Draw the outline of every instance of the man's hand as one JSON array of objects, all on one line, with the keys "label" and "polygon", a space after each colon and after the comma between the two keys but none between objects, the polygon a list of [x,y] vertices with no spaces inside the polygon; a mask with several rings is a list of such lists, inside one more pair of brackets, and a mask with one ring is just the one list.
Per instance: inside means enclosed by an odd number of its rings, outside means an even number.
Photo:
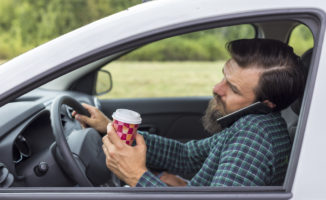
[{"label": "man's hand", "polygon": [[187,186],[187,182],[182,178],[173,174],[167,173],[168,172],[163,172],[161,176],[160,175],[160,180],[165,183],[169,186]]},{"label": "man's hand", "polygon": [[105,134],[107,125],[111,122],[108,117],[107,117],[99,110],[97,108],[87,104],[82,103],[83,107],[89,112],[91,116],[89,117],[79,114],[74,111],[72,114],[73,117],[80,122],[83,128],[85,128],[87,125],[95,129],[102,134]]},{"label": "man's hand", "polygon": [[118,136],[111,123],[107,126],[107,135],[102,138],[103,143],[102,147],[106,156],[106,164],[109,169],[122,180],[129,185],[133,187],[136,186],[137,182],[141,177],[147,170],[146,165],[146,152],[147,148],[143,136],[137,133],[136,137],[136,141],[137,145],[135,146],[130,146],[122,142]]}]

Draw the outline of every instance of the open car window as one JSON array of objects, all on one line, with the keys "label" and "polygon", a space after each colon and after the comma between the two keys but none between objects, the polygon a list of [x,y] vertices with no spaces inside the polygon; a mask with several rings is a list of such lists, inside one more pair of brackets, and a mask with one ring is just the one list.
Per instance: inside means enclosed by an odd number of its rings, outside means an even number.
[{"label": "open car window", "polygon": [[[139,48],[125,55],[103,67],[103,69],[111,72],[114,80],[114,86],[110,92],[105,95],[99,97],[102,99],[114,98],[153,97],[175,97],[198,96],[210,96],[212,92],[211,90],[214,85],[222,79],[222,69],[226,61],[229,57],[226,47],[227,42],[238,39],[247,39],[254,38],[257,34],[254,26],[249,24],[245,24],[200,31],[177,36],[154,42]],[[101,78],[96,81],[101,82]]]}]

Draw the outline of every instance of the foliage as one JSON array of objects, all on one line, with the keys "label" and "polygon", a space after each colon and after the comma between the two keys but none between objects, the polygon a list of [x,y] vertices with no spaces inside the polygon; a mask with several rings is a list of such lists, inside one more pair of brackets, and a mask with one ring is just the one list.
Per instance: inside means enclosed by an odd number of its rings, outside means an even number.
[{"label": "foliage", "polygon": [[293,47],[295,53],[300,56],[305,52],[311,48],[313,47],[314,43],[313,37],[311,31],[304,25],[300,25],[296,27],[295,27],[290,37],[289,41],[289,45]]},{"label": "foliage", "polygon": [[[52,39],[79,27],[101,18],[117,12],[136,4],[141,3],[141,0],[0,0],[0,60],[7,60]],[[224,59],[228,57],[225,47],[226,42],[234,39],[255,37],[255,32],[253,27],[249,25],[240,25],[228,27],[220,28],[182,35],[165,39],[159,42],[147,45],[123,57],[122,60],[127,61],[184,61],[188,60],[207,61],[212,61]],[[290,39],[290,45],[293,45],[296,53],[301,54],[308,48],[311,48],[313,44],[313,38],[310,31],[303,25],[295,29]]]},{"label": "foliage", "polygon": [[229,56],[225,48],[226,43],[229,41],[242,38],[254,38],[255,34],[254,29],[251,25],[238,25],[240,26],[235,26],[219,28],[187,34],[166,39],[150,44],[131,53],[121,59],[121,60],[154,61],[185,61],[189,60],[204,61],[213,61],[226,59]]},{"label": "foliage", "polygon": [[0,0],[0,59],[8,59],[18,55],[49,40],[59,36],[81,26],[89,23],[103,17],[114,13],[136,4],[141,3],[141,0]]}]

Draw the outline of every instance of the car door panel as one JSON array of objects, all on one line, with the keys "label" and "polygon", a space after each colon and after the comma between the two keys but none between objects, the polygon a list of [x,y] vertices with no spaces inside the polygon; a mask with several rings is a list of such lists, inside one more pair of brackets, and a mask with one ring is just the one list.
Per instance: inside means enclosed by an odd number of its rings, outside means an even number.
[{"label": "car door panel", "polygon": [[139,129],[152,133],[166,137],[176,139],[183,142],[193,139],[201,139],[209,136],[208,132],[205,132],[201,124],[201,119],[211,97],[182,97],[180,98],[152,98],[130,99],[112,99],[100,100],[101,105],[101,109],[105,114],[111,118],[112,113],[119,108],[131,109],[140,113],[142,117],[142,123]]}]

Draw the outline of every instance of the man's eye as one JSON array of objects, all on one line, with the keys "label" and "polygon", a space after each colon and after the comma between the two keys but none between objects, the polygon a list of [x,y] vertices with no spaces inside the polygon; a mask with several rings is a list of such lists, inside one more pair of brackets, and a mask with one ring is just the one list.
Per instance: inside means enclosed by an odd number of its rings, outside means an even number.
[{"label": "man's eye", "polygon": [[232,92],[236,94],[239,94],[238,91],[234,90],[236,89],[231,88]]},{"label": "man's eye", "polygon": [[236,94],[240,95],[240,92],[236,89],[231,86],[232,87],[230,87],[232,92]]}]

